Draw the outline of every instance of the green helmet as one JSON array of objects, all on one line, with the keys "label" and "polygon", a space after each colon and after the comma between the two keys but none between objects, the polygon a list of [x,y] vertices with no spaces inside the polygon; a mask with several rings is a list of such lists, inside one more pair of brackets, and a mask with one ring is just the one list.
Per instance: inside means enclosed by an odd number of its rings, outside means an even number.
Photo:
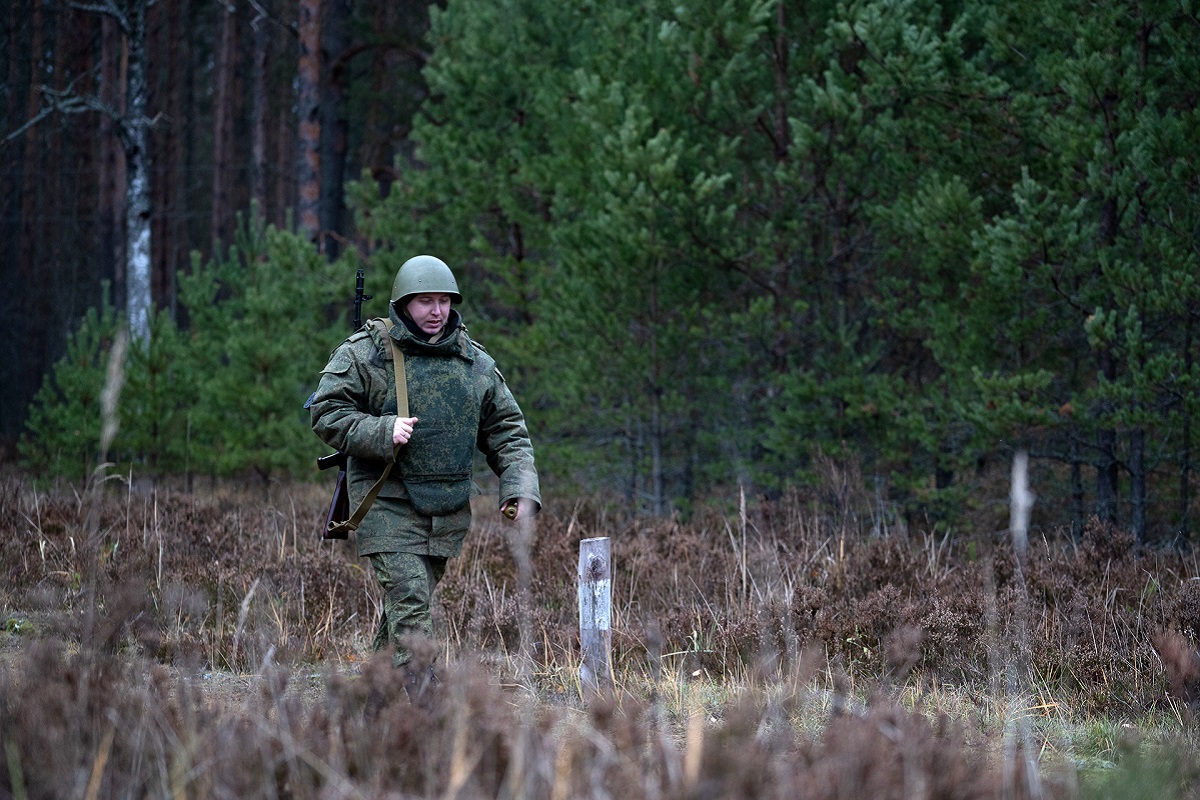
[{"label": "green helmet", "polygon": [[396,275],[391,294],[391,303],[395,306],[413,295],[429,293],[450,295],[452,303],[461,303],[462,299],[454,275],[445,262],[433,256],[427,255],[419,255],[409,259],[401,265]]}]

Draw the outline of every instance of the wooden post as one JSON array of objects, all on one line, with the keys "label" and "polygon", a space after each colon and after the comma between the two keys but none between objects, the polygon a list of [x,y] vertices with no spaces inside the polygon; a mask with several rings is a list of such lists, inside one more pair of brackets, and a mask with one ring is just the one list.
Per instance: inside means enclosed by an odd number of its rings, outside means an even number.
[{"label": "wooden post", "polygon": [[581,541],[577,575],[580,622],[581,661],[580,676],[585,691],[593,695],[613,690],[613,678],[611,664],[611,597],[610,540],[606,537],[585,539]]}]

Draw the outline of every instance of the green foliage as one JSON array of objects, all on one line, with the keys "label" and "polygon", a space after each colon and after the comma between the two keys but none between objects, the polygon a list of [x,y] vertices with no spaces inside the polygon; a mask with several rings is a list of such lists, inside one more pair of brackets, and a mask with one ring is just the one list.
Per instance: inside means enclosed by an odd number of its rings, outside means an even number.
[{"label": "green foliage", "polygon": [[[521,0],[455,0],[432,9],[426,80],[431,96],[415,123],[411,152],[386,187],[367,177],[348,190],[371,253],[367,292],[383,297],[400,262],[418,252],[434,252],[456,267],[471,331],[496,355],[529,416],[542,468],[561,483],[622,493],[630,505],[661,514],[740,484],[767,495],[823,479],[825,458],[853,463],[911,514],[948,522],[991,477],[980,470],[1022,447],[1034,452],[1036,473],[1072,481],[1070,501],[1044,504],[1075,521],[1128,512],[1138,532],[1151,504],[1181,530],[1188,527],[1200,369],[1197,365],[1200,112],[1194,85],[1200,54],[1189,9],[1168,3],[936,3],[929,0],[646,2],[637,6]],[[336,342],[322,315],[330,298],[348,293],[303,242],[249,225],[232,251],[181,282],[190,324],[181,341],[164,329],[145,366],[133,368],[123,418],[142,438],[122,440],[130,452],[155,453],[154,469],[191,463],[222,474],[256,468],[263,477],[297,469],[307,456],[288,432],[302,429],[298,406],[325,351],[297,332]]]},{"label": "green foliage", "polygon": [[[433,55],[425,75],[436,103],[415,129],[418,161],[386,198],[368,180],[354,190],[367,231],[387,243],[375,263],[437,248],[464,271],[470,321],[520,384],[544,464],[588,486],[617,489],[655,509],[737,481],[772,491],[809,478],[815,453],[854,460],[921,509],[954,507],[968,491],[977,464],[1023,443],[1076,467],[1103,459],[1079,443],[1142,425],[1161,441],[1187,441],[1196,371],[1190,351],[1196,304],[1195,136],[1196,97],[1180,90],[1196,62],[1195,43],[1179,31],[1177,8],[1151,5],[1135,20],[1114,4],[1088,13],[1041,2],[1035,11],[979,2],[949,6],[919,0],[805,4],[741,1],[620,6],[460,0],[432,13]],[[1028,20],[1030,12],[1077,30],[1072,51]]]},{"label": "green foliage", "polygon": [[[359,191],[372,233],[408,248],[416,230],[461,230],[466,247],[449,255],[481,273],[489,294],[472,305],[485,316],[479,328],[503,332],[519,373],[535,397],[531,417],[554,437],[544,456],[584,470],[586,483],[621,486],[661,510],[666,496],[692,495],[700,486],[732,482],[729,471],[767,486],[784,485],[812,451],[852,443],[882,452],[880,462],[906,469],[899,456],[914,444],[904,431],[924,433],[918,404],[902,402],[906,379],[893,373],[877,335],[894,295],[880,293],[892,268],[871,225],[914,204],[899,188],[923,175],[960,119],[946,115],[942,100],[951,90],[962,98],[976,130],[995,123],[987,102],[1003,87],[960,54],[967,27],[918,4],[863,4],[846,20],[835,7],[796,10],[771,3],[653,4],[637,10],[530,3],[490,4],[467,1],[434,14],[432,38],[439,48],[426,75],[440,106],[435,124],[416,128],[423,168],[386,200]],[[956,300],[955,273],[932,259],[952,249],[967,260],[970,231],[960,231],[923,261],[947,302]],[[954,217],[967,214],[979,226],[979,205],[963,180],[950,179]],[[964,145],[940,154],[948,167],[971,175],[976,149]],[[845,385],[843,400],[827,395],[831,375]],[[793,43],[794,59],[774,48],[782,39]],[[843,414],[846,402],[866,415]]]},{"label": "green foliage", "polygon": [[[1014,187],[1012,209],[994,218],[976,239],[979,313],[971,320],[980,329],[1000,332],[986,368],[1013,377],[1047,372],[1053,377],[1039,403],[1071,411],[1026,434],[1050,457],[1076,465],[1121,465],[1130,483],[1135,535],[1142,536],[1146,484],[1157,470],[1191,468],[1190,435],[1195,379],[1193,340],[1198,304],[1196,241],[1200,240],[1200,223],[1192,189],[1197,183],[1194,163],[1196,95],[1185,88],[1200,59],[1178,7],[1151,2],[1132,15],[1121,4],[1090,5],[1074,25],[1073,49],[1035,47],[1020,73],[1043,91],[1025,91],[1037,125],[1027,134],[1045,146],[1046,157],[1030,164]],[[1045,3],[1035,13],[1062,14],[1061,4]],[[1100,513],[1115,520],[1116,506],[1111,501]],[[1186,519],[1187,492],[1183,492],[1180,518]]]},{"label": "green foliage", "polygon": [[195,261],[190,275],[180,276],[180,296],[192,319],[186,338],[187,362],[199,385],[190,415],[197,467],[225,476],[252,469],[266,484],[274,474],[302,474],[321,449],[310,431],[303,403],[315,384],[326,355],[344,333],[340,319],[333,327],[327,321],[327,301],[352,285],[352,279],[339,286],[335,278],[339,271],[352,276],[354,271],[329,266],[308,242],[296,235],[251,221],[244,223],[227,255],[203,265]]},{"label": "green foliage", "polygon": [[26,468],[79,480],[90,474],[97,462],[102,426],[100,399],[104,384],[108,356],[121,321],[110,301],[106,290],[99,308],[90,308],[77,328],[68,338],[66,355],[48,372],[31,406],[24,434],[17,445]]},{"label": "green foliage", "polygon": [[153,474],[178,474],[190,471],[192,435],[191,427],[192,405],[197,396],[200,377],[190,366],[183,336],[165,310],[161,310],[151,319],[149,348],[132,347],[129,352],[126,378],[121,403],[122,421],[119,441],[123,458],[138,465],[138,469]]},{"label": "green foliage", "polygon": [[[344,333],[343,322],[329,323],[329,298],[349,294],[355,265],[348,259],[330,266],[309,243],[291,233],[246,221],[226,257],[203,263],[194,255],[191,272],[180,276],[180,299],[191,324],[180,331],[165,311],[155,316],[148,348],[130,347],[124,367],[126,378],[119,405],[120,427],[108,457],[117,463],[150,474],[195,472],[226,476],[252,471],[267,485],[273,476],[307,474],[320,447],[310,431],[303,402],[314,386],[324,358]],[[99,403],[108,357],[121,317],[106,300],[98,310],[90,311],[69,341],[68,355],[55,366],[35,400],[20,448],[25,465],[38,471],[79,479],[94,469],[100,441],[101,416]]]},{"label": "green foliage", "polygon": [[1190,783],[1193,779],[1194,765],[1188,764],[1187,759],[1170,747],[1156,746],[1137,747],[1120,741],[1121,735],[1134,736],[1135,732],[1119,730],[1120,726],[1114,723],[1098,723],[1092,727],[1098,728],[1105,727],[1118,730],[1103,734],[1104,738],[1097,748],[1099,756],[1107,755],[1109,760],[1120,755],[1120,762],[1085,767],[1080,774],[1081,797],[1090,800],[1157,800],[1161,798],[1181,798],[1189,795]]}]

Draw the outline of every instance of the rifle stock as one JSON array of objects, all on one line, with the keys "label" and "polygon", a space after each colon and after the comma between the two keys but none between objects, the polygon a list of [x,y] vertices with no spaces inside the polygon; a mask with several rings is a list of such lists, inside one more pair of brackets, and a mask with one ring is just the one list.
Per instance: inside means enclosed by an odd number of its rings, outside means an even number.
[{"label": "rifle stock", "polygon": [[335,452],[325,456],[319,457],[316,462],[319,470],[323,470],[335,467],[342,469],[346,468],[347,460],[346,455],[340,452]]},{"label": "rifle stock", "polygon": [[318,469],[323,470],[336,467],[338,471],[335,486],[322,531],[322,540],[340,540],[348,538],[344,529],[339,529],[338,524],[348,519],[350,514],[347,478],[347,456],[339,451],[318,458],[316,461]]},{"label": "rifle stock", "polygon": [[328,511],[322,536],[323,540],[343,540],[348,538],[348,533],[338,525],[347,520],[350,515],[348,488],[345,465],[339,468],[334,491]]}]

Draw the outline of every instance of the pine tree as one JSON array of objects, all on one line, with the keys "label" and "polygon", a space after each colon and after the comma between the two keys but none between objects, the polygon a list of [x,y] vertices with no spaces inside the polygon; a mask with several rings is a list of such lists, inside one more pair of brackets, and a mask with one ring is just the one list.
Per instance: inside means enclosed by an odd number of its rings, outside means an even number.
[{"label": "pine tree", "polygon": [[[465,289],[467,319],[518,382],[550,471],[569,472],[584,486],[617,490],[656,514],[738,481],[770,492],[804,479],[819,455],[856,460],[913,512],[949,518],[972,493],[971,476],[986,459],[1031,445],[1041,464],[1066,464],[1067,493],[1082,519],[1087,465],[1097,470],[1093,507],[1110,517],[1116,507],[1116,469],[1146,477],[1170,463],[1187,498],[1194,396],[1194,170],[1185,156],[1195,145],[1195,97],[1185,89],[1195,50],[1174,7],[1147,5],[1131,16],[1104,5],[1097,14],[1046,2],[1034,12],[1051,27],[1027,25],[1029,10],[1008,4],[878,0],[854,3],[751,2],[566,5],[537,0],[459,0],[431,13],[430,102],[414,128],[415,152],[389,188],[365,181],[352,190],[364,232],[384,245],[372,257],[374,292],[383,291],[402,259],[431,251],[455,265]],[[1135,489],[1130,506],[1136,516],[1148,500]],[[1060,47],[1078,29],[1074,52]]]},{"label": "pine tree", "polygon": [[68,340],[66,353],[47,374],[31,405],[25,428],[17,446],[26,469],[62,476],[72,480],[80,480],[88,476],[97,465],[103,420],[100,399],[105,379],[106,364],[119,326],[124,323],[110,302],[106,288],[100,307],[89,310]]},{"label": "pine tree", "polygon": [[[1188,497],[1191,405],[1195,376],[1190,336],[1197,308],[1195,247],[1198,217],[1187,187],[1196,185],[1196,98],[1193,86],[1198,50],[1187,14],[1175,5],[1151,2],[1131,8],[1121,4],[1090,4],[1086,9],[1049,4],[1042,11],[1074,26],[1073,48],[1030,48],[1041,34],[1005,22],[1005,11],[998,8],[996,30],[1033,40],[1001,43],[1035,55],[1018,71],[1037,86],[1040,118],[1036,134],[1049,156],[1014,187],[1015,209],[992,222],[979,242],[984,295],[1013,301],[1007,311],[995,307],[992,319],[1012,351],[999,368],[1013,376],[1039,369],[1053,375],[1045,404],[1069,411],[1041,439],[1043,453],[1070,464],[1076,523],[1091,512],[1108,521],[1127,520],[1139,539],[1146,534],[1153,471],[1171,464],[1180,478],[1179,497]],[[1094,468],[1094,488],[1088,505],[1082,470]],[[1121,501],[1121,474],[1128,476],[1127,501]]]},{"label": "pine tree", "polygon": [[190,479],[191,461],[191,426],[192,408],[199,391],[198,375],[189,368],[188,354],[184,346],[185,338],[166,311],[162,309],[151,320],[149,347],[130,349],[126,383],[122,396],[122,426],[114,454],[117,461],[135,464],[139,473],[155,476],[183,474]]},{"label": "pine tree", "polygon": [[319,442],[311,434],[303,404],[316,382],[324,359],[344,333],[341,321],[331,326],[326,317],[328,299],[346,291],[346,286],[335,284],[335,275],[345,272],[346,261],[330,266],[309,242],[292,233],[265,226],[253,216],[240,224],[236,242],[225,257],[205,264],[194,263],[192,273],[180,279],[181,296],[191,319],[187,345],[188,367],[196,377],[198,389],[191,419],[193,457],[197,470],[217,475],[232,475],[250,471],[259,478],[265,492],[279,475],[301,475],[311,470],[312,459],[321,454]]}]

